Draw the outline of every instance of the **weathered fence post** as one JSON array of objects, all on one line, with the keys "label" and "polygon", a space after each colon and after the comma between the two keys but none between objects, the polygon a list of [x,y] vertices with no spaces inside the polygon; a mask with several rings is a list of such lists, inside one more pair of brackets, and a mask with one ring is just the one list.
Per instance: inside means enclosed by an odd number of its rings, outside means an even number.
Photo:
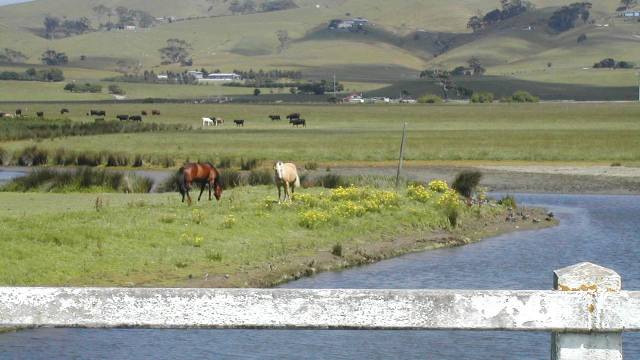
[{"label": "weathered fence post", "polygon": [[[601,314],[608,309],[600,308],[598,294],[606,292],[619,292],[621,288],[621,278],[615,271],[590,263],[582,263],[554,271],[554,289],[560,291],[580,291],[591,292],[593,296],[593,301],[584,311],[588,313],[593,329],[597,331],[600,327]],[[588,332],[583,333],[567,332],[553,332],[552,337],[551,360],[619,360],[623,359],[622,344],[622,332]]]}]

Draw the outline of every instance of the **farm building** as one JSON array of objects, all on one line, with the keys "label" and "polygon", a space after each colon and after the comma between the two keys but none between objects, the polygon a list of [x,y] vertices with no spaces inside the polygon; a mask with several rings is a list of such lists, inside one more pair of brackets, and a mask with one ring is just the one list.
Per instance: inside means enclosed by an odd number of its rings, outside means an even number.
[{"label": "farm building", "polygon": [[640,18],[640,10],[636,10],[632,11],[631,10],[627,11],[619,12],[618,16],[620,17],[631,18]]},{"label": "farm building", "polygon": [[198,78],[198,82],[206,83],[207,82],[229,82],[238,81],[242,80],[241,76],[237,74],[233,73],[211,73],[206,76],[202,76],[202,73],[200,78]]},{"label": "farm building", "polygon": [[328,29],[333,30],[357,30],[361,29],[366,26],[370,22],[368,20],[360,17],[356,18],[343,20],[344,19],[335,19],[331,20],[329,24]]}]

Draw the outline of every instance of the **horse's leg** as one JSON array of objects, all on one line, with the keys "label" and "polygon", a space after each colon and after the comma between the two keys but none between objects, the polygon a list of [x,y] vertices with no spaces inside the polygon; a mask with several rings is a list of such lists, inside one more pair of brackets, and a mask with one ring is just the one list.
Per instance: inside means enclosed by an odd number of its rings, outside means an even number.
[{"label": "horse's leg", "polygon": [[289,201],[291,197],[290,194],[290,186],[288,181],[285,181],[285,185],[284,183],[285,189],[285,195],[284,202],[288,201],[286,200],[289,199]]},{"label": "horse's leg", "polygon": [[206,185],[206,183],[202,183],[201,186],[201,191],[198,198],[198,203],[201,199],[201,197],[205,189]]},{"label": "horse's leg", "polygon": [[187,203],[190,207],[192,204],[192,200],[189,192],[191,189],[191,183],[189,182],[185,182],[185,191],[187,198]]},{"label": "horse's leg", "polygon": [[208,183],[209,197],[209,201],[212,201],[212,182],[210,182]]},{"label": "horse's leg", "polygon": [[278,191],[278,201],[280,204],[281,200],[281,184],[279,183],[276,184]]}]

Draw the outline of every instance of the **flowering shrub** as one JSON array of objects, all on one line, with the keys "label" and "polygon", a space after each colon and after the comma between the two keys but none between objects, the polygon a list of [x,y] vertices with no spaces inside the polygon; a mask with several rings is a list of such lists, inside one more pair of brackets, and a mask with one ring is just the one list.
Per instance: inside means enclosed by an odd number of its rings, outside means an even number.
[{"label": "flowering shrub", "polygon": [[429,190],[434,192],[443,193],[450,189],[448,185],[445,181],[441,180],[434,180],[430,182],[429,181],[428,188]]},{"label": "flowering shrub", "polygon": [[231,228],[235,225],[237,221],[234,215],[226,215],[224,218],[222,226],[225,228]]},{"label": "flowering shrub", "polygon": [[356,203],[352,201],[347,201],[341,203],[334,207],[334,212],[339,215],[345,217],[358,217],[362,216],[366,213],[367,209],[363,206]]},{"label": "flowering shrub", "polygon": [[409,198],[420,202],[425,203],[432,199],[434,195],[434,191],[428,190],[422,185],[409,185],[408,187],[407,194]]},{"label": "flowering shrub", "polygon": [[462,205],[462,201],[461,203],[458,193],[454,190],[450,189],[445,192],[445,193],[441,195],[437,202],[438,205],[442,207],[457,207]]},{"label": "flowering shrub", "polygon": [[348,187],[339,187],[331,191],[331,200],[335,201],[350,200],[358,200],[362,195],[362,190],[352,185]]},{"label": "flowering shrub", "polygon": [[204,241],[204,237],[196,235],[189,233],[183,233],[180,238],[182,244],[195,247],[201,247]]},{"label": "flowering shrub", "polygon": [[203,212],[202,211],[198,209],[194,209],[192,212],[192,221],[196,224],[200,224],[205,221],[204,220],[205,216]]},{"label": "flowering shrub", "polygon": [[327,222],[330,220],[330,216],[327,212],[316,210],[310,210],[300,213],[300,217],[299,222],[300,225],[309,229],[314,229]]},{"label": "flowering shrub", "polygon": [[293,197],[293,201],[302,203],[304,206],[309,207],[316,207],[320,204],[321,200],[316,196],[315,196],[308,194],[294,194]]}]

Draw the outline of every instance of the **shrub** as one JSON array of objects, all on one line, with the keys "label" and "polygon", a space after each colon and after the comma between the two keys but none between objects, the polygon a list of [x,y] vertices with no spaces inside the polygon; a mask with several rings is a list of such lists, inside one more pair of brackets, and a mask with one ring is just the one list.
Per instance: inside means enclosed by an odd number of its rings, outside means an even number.
[{"label": "shrub", "polygon": [[141,155],[136,155],[133,162],[132,166],[135,167],[142,167],[143,165],[143,160]]},{"label": "shrub", "polygon": [[346,179],[339,175],[335,174],[327,174],[322,176],[317,179],[318,183],[324,188],[335,189],[339,187],[344,187],[349,185],[346,180]]},{"label": "shrub", "polygon": [[334,256],[341,257],[342,257],[343,252],[343,248],[341,244],[342,243],[337,243],[332,247],[331,254],[333,254]]},{"label": "shrub", "polygon": [[471,97],[471,102],[474,103],[492,103],[494,100],[494,95],[493,93],[485,92],[481,92],[477,93],[474,93]]},{"label": "shrub", "polygon": [[316,162],[307,162],[306,164],[305,162],[304,168],[309,171],[313,171],[318,169],[318,163]]},{"label": "shrub", "polygon": [[417,185],[413,184],[408,186],[408,189],[407,193],[408,197],[414,200],[425,203],[432,199],[435,193],[431,190],[427,190],[423,185]]},{"label": "shrub", "polygon": [[230,214],[231,215],[225,215],[222,225],[223,228],[228,229],[232,228],[237,222],[237,221],[234,215]]},{"label": "shrub", "polygon": [[6,165],[5,164],[8,152],[2,148],[0,148],[0,166]]},{"label": "shrub", "polygon": [[17,158],[17,164],[20,166],[35,166],[46,165],[48,161],[48,153],[46,150],[40,149],[35,146],[31,146],[24,149],[18,153]]},{"label": "shrub", "polygon": [[482,173],[478,171],[463,171],[457,175],[451,187],[461,195],[467,198],[470,198],[474,190],[479,184],[482,177]]},{"label": "shrub", "polygon": [[211,250],[207,250],[205,256],[206,259],[211,262],[218,262],[222,261],[222,256],[220,252],[215,251]]},{"label": "shrub", "polygon": [[242,185],[242,177],[240,172],[236,170],[232,169],[221,169],[220,172],[220,177],[224,189],[228,189],[236,187]]},{"label": "shrub", "polygon": [[147,177],[139,176],[132,173],[124,177],[124,183],[125,185],[124,192],[131,193],[147,193],[151,192],[154,184],[153,180]]},{"label": "shrub", "polygon": [[231,168],[233,165],[233,159],[231,158],[221,158],[216,167],[221,168]]},{"label": "shrub", "polygon": [[248,184],[252,186],[261,185],[269,185],[273,184],[273,176],[272,172],[267,169],[259,169],[255,170],[252,170],[249,175],[248,180]]},{"label": "shrub", "polygon": [[504,196],[498,201],[498,204],[509,208],[516,209],[517,205],[515,197],[511,195],[508,194]]},{"label": "shrub", "polygon": [[81,153],[76,156],[75,157],[75,164],[79,166],[88,166],[95,167],[101,164],[102,160],[100,155],[95,153]]},{"label": "shrub", "polygon": [[418,98],[418,102],[424,104],[433,104],[440,103],[442,102],[442,98],[436,95],[430,94],[426,94]]},{"label": "shrub", "polygon": [[462,203],[461,202],[458,194],[455,190],[449,189],[444,192],[437,201],[437,205],[443,210],[448,219],[451,226],[455,228],[458,224],[458,220],[460,215]]},{"label": "shrub", "polygon": [[439,193],[444,193],[449,190],[449,186],[448,185],[445,181],[441,180],[434,180],[428,183],[428,190]]},{"label": "shrub", "polygon": [[240,166],[241,170],[247,171],[255,169],[259,164],[259,160],[254,158],[245,160],[244,158],[241,158],[240,162]]},{"label": "shrub", "polygon": [[106,164],[106,166],[111,167],[124,166],[128,166],[129,164],[129,158],[126,154],[122,153],[109,153],[107,157]]},{"label": "shrub", "polygon": [[299,218],[299,224],[303,227],[310,229],[314,229],[326,223],[330,220],[330,215],[326,212],[319,210],[310,210],[300,213]]},{"label": "shrub", "polygon": [[509,98],[505,99],[505,102],[528,103],[537,103],[539,100],[539,98],[533,95],[526,91],[522,91],[517,91]]},{"label": "shrub", "polygon": [[125,95],[126,93],[120,86],[113,84],[108,86],[108,91],[110,94],[119,95]]}]

